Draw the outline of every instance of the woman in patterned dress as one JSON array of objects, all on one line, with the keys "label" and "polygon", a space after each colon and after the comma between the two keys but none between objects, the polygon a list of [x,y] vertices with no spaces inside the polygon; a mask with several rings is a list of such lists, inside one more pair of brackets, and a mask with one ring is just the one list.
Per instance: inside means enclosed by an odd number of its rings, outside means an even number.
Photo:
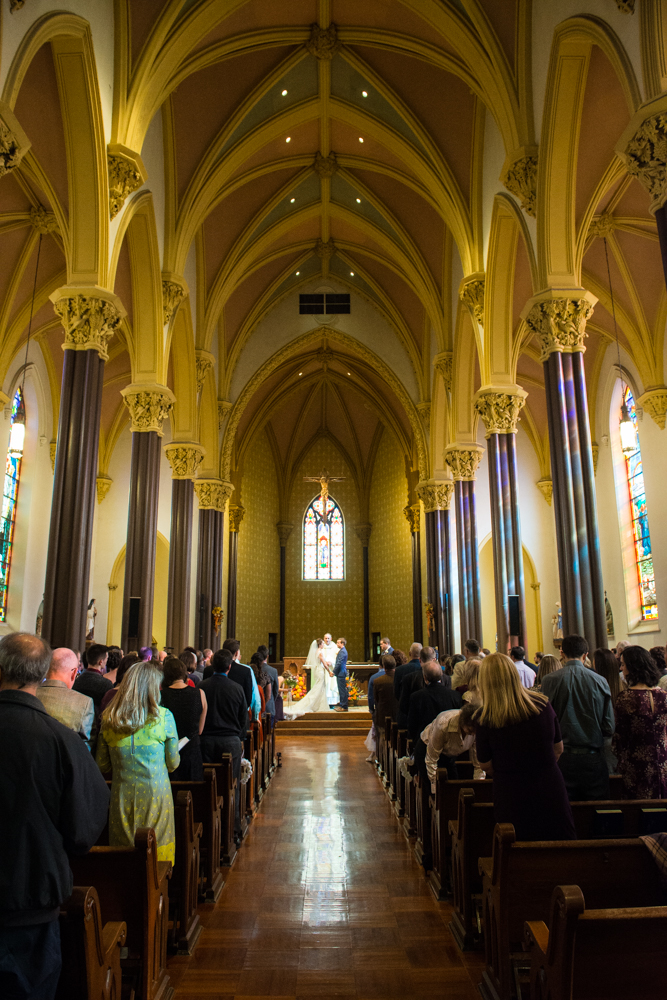
[{"label": "woman in patterned dress", "polygon": [[623,777],[624,797],[631,799],[667,798],[667,692],[658,687],[660,672],[649,652],[642,647],[634,645],[624,648],[621,657],[621,668],[628,687],[619,694],[615,703],[616,730],[612,740],[612,748],[618,759],[617,770]]},{"label": "woman in patterned dress", "polygon": [[96,755],[96,760],[103,773],[112,772],[112,785],[109,824],[109,846],[133,846],[136,829],[152,826],[156,835],[158,860],[175,862],[175,831],[173,799],[168,772],[176,770],[180,761],[177,730],[172,712],[160,705],[160,684],[162,676],[159,670],[149,662],[139,662],[129,669],[122,681],[116,696],[102,715]]}]

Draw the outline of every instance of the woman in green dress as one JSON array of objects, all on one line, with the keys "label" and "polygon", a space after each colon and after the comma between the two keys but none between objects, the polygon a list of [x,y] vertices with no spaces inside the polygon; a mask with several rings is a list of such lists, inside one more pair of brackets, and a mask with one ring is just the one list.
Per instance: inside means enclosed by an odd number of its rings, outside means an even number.
[{"label": "woman in green dress", "polygon": [[168,772],[176,770],[180,761],[177,730],[172,712],[160,705],[161,672],[149,662],[139,662],[128,670],[113,700],[102,714],[96,760],[103,773],[112,772],[112,783],[109,828],[109,846],[133,846],[136,829],[152,826],[156,835],[158,860],[175,862],[175,830],[173,801]]}]

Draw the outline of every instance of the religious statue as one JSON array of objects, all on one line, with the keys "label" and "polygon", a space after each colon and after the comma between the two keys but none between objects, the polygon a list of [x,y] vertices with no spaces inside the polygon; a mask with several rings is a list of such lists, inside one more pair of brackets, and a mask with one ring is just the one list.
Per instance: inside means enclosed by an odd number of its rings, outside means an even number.
[{"label": "religious statue", "polygon": [[86,633],[86,640],[94,640],[95,619],[97,615],[96,603],[96,599],[93,598],[89,603],[87,610]]},{"label": "religious statue", "polygon": [[322,511],[323,519],[326,520],[327,510],[327,504],[329,497],[329,483],[334,482],[343,481],[345,477],[334,477],[329,475],[328,471],[325,468],[318,477],[304,477],[304,481],[315,482],[319,482],[321,487],[321,492],[320,497],[322,504]]},{"label": "religious statue", "polygon": [[612,608],[607,597],[607,593],[606,590],[604,594],[605,598],[606,628],[608,636],[614,636],[614,624]]},{"label": "religious statue", "polygon": [[553,644],[559,648],[562,642],[563,636],[562,611],[560,602],[556,602],[556,609],[557,609],[552,618]]}]

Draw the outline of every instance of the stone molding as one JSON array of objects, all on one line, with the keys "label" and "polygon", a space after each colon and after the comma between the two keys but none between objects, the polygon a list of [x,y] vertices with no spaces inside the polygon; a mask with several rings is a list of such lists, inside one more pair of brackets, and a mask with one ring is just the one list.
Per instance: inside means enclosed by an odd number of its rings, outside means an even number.
[{"label": "stone molding", "polygon": [[596,442],[592,442],[591,447],[593,463],[594,473],[595,477],[597,474],[597,470],[599,454],[599,446]]},{"label": "stone molding", "polygon": [[55,463],[57,447],[57,441],[51,441],[49,444],[49,450],[50,458],[52,469],[52,474],[55,470]]},{"label": "stone molding", "polygon": [[591,220],[588,231],[588,235],[597,238],[606,238],[610,236],[616,228],[616,221],[613,215],[607,212],[603,212],[602,214],[594,216]]},{"label": "stone molding", "polygon": [[0,100],[0,177],[10,172],[18,166],[22,159],[31,147],[31,143],[10,107],[4,102]]},{"label": "stone molding", "polygon": [[372,527],[372,523],[362,523],[355,525],[355,531],[363,547],[367,547],[369,543]]},{"label": "stone molding", "polygon": [[62,346],[63,350],[96,350],[103,361],[108,361],[108,343],[114,334],[126,312],[121,300],[114,294],[96,286],[63,286],[51,294],[50,298],[56,313],[60,318],[65,334],[65,342]]},{"label": "stone molding", "polygon": [[560,296],[556,290],[547,297],[535,297],[528,302],[522,313],[522,317],[531,332],[535,334],[539,342],[541,350],[540,360],[544,362],[554,353],[573,353],[585,351],[586,324],[593,312],[597,298],[581,288],[577,296],[571,294]]},{"label": "stone molding", "polygon": [[208,374],[208,373],[214,369],[215,361],[214,355],[207,351],[203,350],[196,350],[196,388],[198,396],[201,392]]},{"label": "stone molding", "polygon": [[49,212],[40,205],[30,209],[30,221],[33,228],[40,234],[45,235],[59,230],[58,224],[54,213]]},{"label": "stone molding", "polygon": [[416,404],[417,409],[425,424],[428,426],[430,422],[431,409],[431,405],[432,405],[430,401],[423,401]]},{"label": "stone molding", "polygon": [[325,158],[319,150],[315,156],[313,166],[316,173],[323,178],[329,178],[333,176],[338,169],[336,154],[331,151]]},{"label": "stone molding", "polygon": [[176,314],[181,303],[189,293],[186,285],[182,278],[168,272],[163,272],[162,277],[163,324],[168,325]]},{"label": "stone molding", "polygon": [[146,385],[134,384],[121,390],[121,394],[130,413],[132,433],[140,433],[155,432],[161,437],[163,433],[163,424],[171,412],[176,398],[168,387],[155,384]]},{"label": "stone molding", "polygon": [[537,177],[538,160],[537,151],[518,156],[507,168],[502,175],[502,183],[519,201],[523,210],[532,217],[536,217]]},{"label": "stone molding", "polygon": [[639,180],[649,193],[652,199],[649,209],[653,214],[667,202],[667,112],[659,112],[643,121],[626,145],[623,156],[628,172]]},{"label": "stone molding", "polygon": [[218,426],[221,431],[227,418],[233,407],[233,403],[227,400],[217,400],[218,418]]},{"label": "stone molding", "polygon": [[311,55],[320,60],[331,60],[341,47],[341,43],[338,38],[336,25],[332,23],[326,28],[322,28],[317,24],[311,25],[311,33],[306,45],[306,49]]},{"label": "stone molding", "polygon": [[459,290],[459,297],[462,303],[467,306],[474,320],[483,327],[484,313],[485,272],[476,272],[465,277],[462,281]]},{"label": "stone molding", "polygon": [[276,528],[279,536],[280,546],[284,548],[291,534],[294,527],[292,523],[280,521],[276,523]]},{"label": "stone molding", "polygon": [[651,416],[654,421],[661,430],[665,428],[667,413],[667,386],[662,385],[650,388],[645,391],[637,400],[637,404]]},{"label": "stone molding", "polygon": [[320,237],[316,241],[314,250],[317,256],[324,260],[330,260],[337,250],[333,239],[331,238],[324,242]]},{"label": "stone molding", "polygon": [[425,513],[448,510],[450,509],[454,493],[454,487],[453,482],[433,481],[425,481],[419,483],[415,489],[424,507]]},{"label": "stone molding", "polygon": [[238,533],[241,522],[242,522],[246,512],[245,508],[240,504],[232,504],[230,503],[228,511],[229,527],[229,531]]},{"label": "stone molding", "polygon": [[476,473],[485,450],[481,445],[472,444],[456,444],[448,446],[445,450],[443,456],[445,462],[452,472],[454,481],[475,481]]},{"label": "stone molding", "polygon": [[101,504],[107,495],[113,482],[111,478],[107,476],[98,476],[96,479],[96,491],[98,504]]},{"label": "stone molding", "polygon": [[443,352],[436,355],[434,359],[434,367],[441,374],[446,391],[451,392],[453,381],[453,352]]},{"label": "stone molding", "polygon": [[420,503],[416,503],[411,505],[409,503],[403,510],[403,512],[410,525],[410,529],[413,534],[420,531]]},{"label": "stone molding", "polygon": [[194,481],[194,490],[197,497],[200,509],[210,509],[224,513],[225,507],[234,489],[233,483],[223,481],[216,479],[200,479]]},{"label": "stone molding", "polygon": [[536,483],[537,488],[539,489],[547,503],[550,507],[552,505],[553,487],[553,483],[551,478],[543,478]]},{"label": "stone molding", "polygon": [[120,144],[109,144],[107,148],[107,156],[109,187],[109,204],[110,218],[113,219],[121,210],[127,197],[142,186],[146,181],[148,176],[140,155]]},{"label": "stone molding", "polygon": [[202,446],[196,443],[174,442],[162,447],[172,471],[172,479],[179,480],[194,480],[198,469],[206,452]]},{"label": "stone molding", "polygon": [[485,426],[487,439],[493,434],[501,434],[516,433],[521,410],[525,404],[527,393],[520,388],[507,386],[502,388],[487,387],[480,389],[476,395],[474,405],[475,412],[480,416]]}]

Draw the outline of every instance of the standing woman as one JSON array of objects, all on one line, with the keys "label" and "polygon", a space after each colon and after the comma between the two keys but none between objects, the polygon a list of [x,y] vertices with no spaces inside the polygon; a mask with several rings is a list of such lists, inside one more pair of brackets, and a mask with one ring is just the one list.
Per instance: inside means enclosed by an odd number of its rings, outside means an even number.
[{"label": "standing woman", "polygon": [[628,688],[619,694],[615,704],[616,730],[612,740],[613,750],[618,759],[618,771],[623,779],[624,797],[631,799],[667,798],[667,692],[657,686],[660,676],[660,672],[649,652],[641,646],[633,645],[625,647],[621,654],[621,666]]},{"label": "standing woman", "polygon": [[[598,648],[593,655],[594,671],[607,680],[611,694],[612,709],[615,714],[615,706],[620,693],[626,689],[626,683],[622,678],[618,659],[609,648]],[[604,737],[603,750],[609,773],[616,773],[617,767],[617,758],[612,748],[613,736]]]},{"label": "standing woman", "polygon": [[188,741],[180,751],[180,763],[176,770],[172,772],[171,781],[204,781],[203,766],[200,743],[200,735],[203,730],[207,712],[207,702],[204,690],[187,685],[187,667],[179,657],[170,656],[164,661],[161,704],[173,714],[176,725],[179,741],[186,737]]},{"label": "standing woman", "polygon": [[562,668],[562,663],[553,654],[540,654],[540,658],[538,671],[534,686],[534,690],[539,691],[544,677]]},{"label": "standing woman", "polygon": [[163,674],[149,662],[139,662],[128,670],[114,699],[102,715],[96,755],[96,760],[103,774],[112,771],[112,782],[109,824],[109,846],[133,846],[136,829],[152,826],[156,834],[158,860],[175,862],[175,831],[173,799],[168,772],[176,769],[180,762],[177,730],[173,715],[168,709],[160,706],[160,684]]},{"label": "standing woman", "polygon": [[558,719],[546,696],[523,687],[518,670],[510,658],[503,653],[492,653],[481,662],[478,681],[482,704],[475,718],[477,722],[476,750],[481,769],[493,778],[494,816],[497,823],[513,823],[518,840],[562,840],[577,839],[573,818],[564,780],[556,761],[564,750]]}]

